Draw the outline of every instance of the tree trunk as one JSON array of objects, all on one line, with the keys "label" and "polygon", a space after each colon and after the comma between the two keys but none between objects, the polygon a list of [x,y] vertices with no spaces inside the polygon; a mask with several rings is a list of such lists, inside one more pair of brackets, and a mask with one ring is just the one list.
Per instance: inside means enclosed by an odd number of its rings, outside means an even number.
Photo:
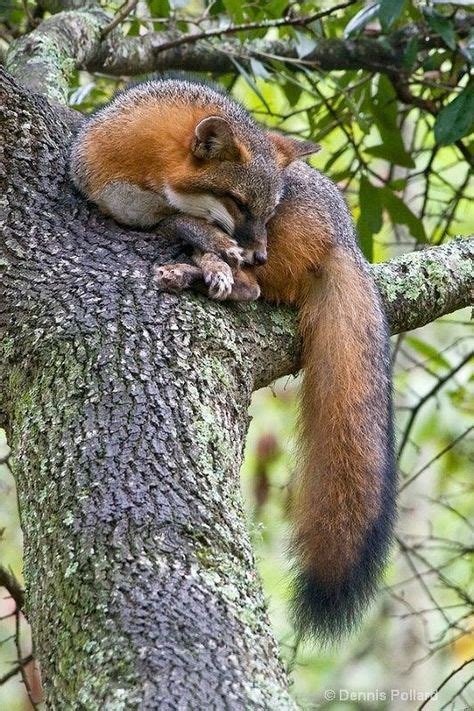
[{"label": "tree trunk", "polygon": [[67,178],[66,150],[74,115],[22,90],[4,77],[2,93],[7,102],[5,140],[9,172],[6,195],[8,216],[2,244],[3,279],[0,294],[2,338],[2,411],[8,415],[7,430],[13,453],[25,542],[25,573],[29,617],[43,673],[48,707],[97,709],[148,708],[294,708],[266,614],[242,510],[238,477],[248,420],[247,407],[257,374],[272,378],[271,364],[265,364],[259,346],[260,332],[251,322],[249,310],[214,305],[203,299],[158,294],[152,283],[150,264],[159,254],[157,237],[122,230],[76,197]]},{"label": "tree trunk", "polygon": [[[67,146],[80,116],[22,88],[5,73],[0,73],[0,91],[4,104],[2,127],[7,171],[3,196],[5,219],[0,245],[1,412],[13,453],[24,535],[27,609],[44,678],[48,708],[121,709],[139,708],[294,709],[267,616],[242,511],[238,476],[248,420],[247,409],[252,390],[297,367],[297,348],[293,312],[264,304],[222,305],[189,294],[178,297],[157,292],[152,276],[152,262],[180,258],[180,246],[154,235],[125,230],[96,211],[74,192],[67,175]],[[403,328],[403,319],[413,327],[466,302],[470,248],[457,243],[412,260],[395,260],[379,273],[393,321]],[[436,265],[436,301],[433,307],[429,289],[430,264]],[[409,264],[414,264],[412,291],[402,288]],[[423,279],[418,302],[416,278]],[[428,306],[415,311],[424,298]]]}]

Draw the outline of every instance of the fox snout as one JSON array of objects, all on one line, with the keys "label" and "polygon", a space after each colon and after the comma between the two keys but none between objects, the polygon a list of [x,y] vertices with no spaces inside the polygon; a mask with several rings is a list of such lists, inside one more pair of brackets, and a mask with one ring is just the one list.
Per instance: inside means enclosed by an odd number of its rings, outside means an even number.
[{"label": "fox snout", "polygon": [[267,259],[267,233],[265,227],[262,227],[257,233],[253,235],[253,239],[251,239],[249,247],[253,254],[253,259],[251,263],[255,265],[262,265],[266,263]]},{"label": "fox snout", "polygon": [[256,221],[247,219],[244,224],[237,225],[233,235],[239,244],[244,250],[245,258],[245,262],[250,265],[261,265],[266,263],[267,259],[267,232],[264,224],[258,224],[259,221]]},{"label": "fox snout", "polygon": [[252,246],[244,248],[244,262],[249,265],[264,265],[267,261],[267,253],[266,244],[264,245]]}]

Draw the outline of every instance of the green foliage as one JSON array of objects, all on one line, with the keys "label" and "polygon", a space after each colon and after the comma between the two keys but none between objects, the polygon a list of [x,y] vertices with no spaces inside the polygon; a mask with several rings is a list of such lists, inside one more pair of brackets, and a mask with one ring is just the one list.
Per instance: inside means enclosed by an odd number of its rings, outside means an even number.
[{"label": "green foliage", "polygon": [[423,13],[429,25],[444,41],[447,46],[452,50],[456,49],[457,44],[455,31],[451,20],[447,17],[428,7],[429,8],[424,8]]},{"label": "green foliage", "polygon": [[401,14],[406,0],[381,0],[378,14],[383,30],[386,31],[390,30],[393,24],[397,21]]},{"label": "green foliage", "polygon": [[461,93],[441,110],[437,117],[434,128],[435,137],[439,145],[448,145],[453,143],[468,133],[472,128],[474,124],[474,82],[471,82]]},{"label": "green foliage", "polygon": [[[362,247],[368,259],[380,259],[383,242],[393,234],[399,239],[437,243],[467,228],[461,221],[461,203],[470,197],[466,157],[471,149],[466,139],[474,123],[474,85],[468,81],[474,32],[470,33],[461,8],[454,12],[454,3],[421,6],[413,0],[383,0],[366,5],[359,0],[342,11],[330,13],[322,19],[305,22],[299,20],[330,9],[330,5],[307,0],[289,9],[285,0],[246,2],[231,0],[152,0],[141,4],[121,25],[122,34],[137,37],[146,32],[173,29],[185,33],[201,33],[241,23],[251,23],[255,28],[225,35],[225,46],[234,70],[220,80],[254,111],[259,120],[273,127],[321,142],[324,151],[311,161],[339,183],[350,199],[358,195],[357,216]],[[358,43],[368,37],[375,47],[394,50],[394,60],[384,60],[373,70],[353,69],[329,73],[305,65],[305,59],[325,40],[346,38]],[[70,94],[71,106],[87,113],[108,100],[114,91],[125,86],[128,80],[79,72],[75,75]],[[7,31],[13,36],[28,30],[35,21],[35,3],[29,1],[21,10],[16,3],[7,2],[5,12]],[[104,10],[114,13],[122,6],[119,0],[104,3]],[[205,47],[219,47],[224,38],[214,37]],[[272,21],[279,22],[288,11],[288,23],[271,28]],[[458,162],[464,169],[453,172],[449,167]],[[289,64],[284,55],[294,53]]]}]

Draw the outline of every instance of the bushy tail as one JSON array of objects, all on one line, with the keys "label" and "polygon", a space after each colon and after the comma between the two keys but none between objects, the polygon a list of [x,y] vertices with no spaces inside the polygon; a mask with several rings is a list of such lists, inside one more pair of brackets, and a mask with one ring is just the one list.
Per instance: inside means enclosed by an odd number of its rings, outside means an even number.
[{"label": "bushy tail", "polygon": [[366,267],[357,254],[335,247],[325,259],[320,274],[312,279],[300,311],[300,327],[303,341],[304,377],[302,393],[298,476],[293,491],[294,547],[298,563],[293,606],[295,624],[303,636],[316,635],[323,643],[336,639],[351,629],[376,591],[390,544],[395,513],[395,468],[393,450],[392,419],[388,333],[378,294]]}]

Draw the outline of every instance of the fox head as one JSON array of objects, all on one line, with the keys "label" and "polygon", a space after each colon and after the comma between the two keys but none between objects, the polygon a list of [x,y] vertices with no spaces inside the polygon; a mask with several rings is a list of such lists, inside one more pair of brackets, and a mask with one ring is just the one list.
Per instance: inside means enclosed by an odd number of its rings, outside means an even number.
[{"label": "fox head", "polygon": [[263,264],[266,260],[267,226],[281,198],[283,190],[282,168],[297,159],[315,152],[319,147],[309,142],[298,141],[276,133],[266,133],[255,125],[255,130],[249,131],[249,125],[239,126],[222,116],[207,116],[196,123],[189,147],[189,169],[178,183],[166,185],[165,192],[168,202],[179,211],[201,217],[218,226],[237,241],[246,252],[246,261],[251,264]]},{"label": "fox head", "polygon": [[284,167],[293,161],[318,150],[314,144],[269,132],[256,124],[247,112],[230,97],[206,85],[180,80],[162,80],[139,85],[119,94],[106,106],[88,119],[81,129],[72,148],[71,161],[71,176],[77,188],[107,214],[124,224],[148,228],[154,225],[171,210],[199,217],[218,226],[237,241],[245,251],[247,263],[263,263],[266,259],[266,227],[282,195]]}]

